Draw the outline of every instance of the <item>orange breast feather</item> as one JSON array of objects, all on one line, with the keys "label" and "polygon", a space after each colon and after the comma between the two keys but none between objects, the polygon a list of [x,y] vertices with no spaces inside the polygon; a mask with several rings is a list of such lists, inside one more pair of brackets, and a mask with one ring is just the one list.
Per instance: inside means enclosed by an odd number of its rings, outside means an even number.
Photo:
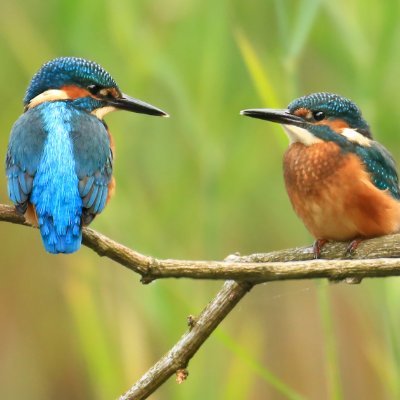
[{"label": "orange breast feather", "polygon": [[308,146],[298,143],[291,144],[284,157],[284,174],[287,191],[295,211],[315,238],[333,240],[350,240],[355,238],[374,237],[396,232],[400,230],[400,202],[396,201],[388,192],[380,190],[374,186],[359,158],[355,154],[341,152],[339,146],[332,142],[322,142]]}]

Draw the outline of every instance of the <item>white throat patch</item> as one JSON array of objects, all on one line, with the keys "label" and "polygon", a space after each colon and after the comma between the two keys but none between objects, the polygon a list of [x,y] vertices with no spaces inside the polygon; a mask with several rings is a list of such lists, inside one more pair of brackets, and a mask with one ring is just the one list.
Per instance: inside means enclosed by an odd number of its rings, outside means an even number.
[{"label": "white throat patch", "polygon": [[305,129],[292,125],[286,125],[282,124],[283,128],[284,128],[285,132],[289,138],[290,142],[290,144],[297,142],[304,144],[305,146],[309,146],[316,143],[322,142],[322,140],[318,138],[311,133]]},{"label": "white throat patch", "polygon": [[99,119],[103,119],[105,115],[106,115],[109,113],[117,110],[117,108],[112,106],[106,106],[94,110],[90,113],[94,115]]}]

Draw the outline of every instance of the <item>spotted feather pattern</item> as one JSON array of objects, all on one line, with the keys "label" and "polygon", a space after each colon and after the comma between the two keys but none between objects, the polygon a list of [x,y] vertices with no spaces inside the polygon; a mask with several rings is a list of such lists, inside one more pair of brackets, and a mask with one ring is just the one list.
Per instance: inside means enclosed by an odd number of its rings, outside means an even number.
[{"label": "spotted feather pattern", "polygon": [[44,64],[34,76],[26,92],[23,105],[27,105],[32,99],[50,89],[57,89],[67,85],[76,85],[84,87],[90,84],[96,84],[103,87],[117,87],[116,83],[109,73],[96,63],[82,58],[70,57],[60,57],[52,60]]},{"label": "spotted feather pattern", "polygon": [[323,112],[327,118],[340,119],[346,122],[351,128],[357,128],[359,132],[370,138],[371,134],[367,122],[363,119],[361,111],[351,100],[336,94],[325,92],[318,93],[315,93],[298,98],[291,102],[288,106],[288,110],[292,113],[299,109],[304,109]]},{"label": "spotted feather pattern", "polygon": [[289,111],[293,113],[300,109],[324,112],[326,120],[338,121],[342,121],[352,129],[358,133],[366,137],[366,146],[350,140],[345,136],[330,129],[329,124],[324,124],[306,123],[308,124],[304,127],[316,137],[326,142],[333,142],[337,144],[343,153],[352,153],[357,155],[361,160],[369,174],[372,182],[379,190],[388,190],[393,198],[400,200],[400,194],[398,177],[395,163],[391,155],[384,146],[373,140],[368,124],[363,118],[360,109],[350,100],[339,95],[325,92],[320,92],[301,97],[291,102],[288,107]]},{"label": "spotted feather pattern", "polygon": [[388,190],[393,197],[400,200],[400,194],[398,176],[396,169],[396,165],[389,151],[383,145],[371,139],[368,146],[363,146],[350,140],[344,136],[336,133],[327,126],[320,126],[310,125],[310,131],[316,136],[327,142],[333,142],[338,145],[343,153],[355,153],[360,159],[369,173],[373,184],[378,188],[382,190]]},{"label": "spotted feather pattern", "polygon": [[386,148],[377,142],[373,141],[370,147],[355,146],[355,152],[361,159],[367,170],[370,174],[372,181],[376,187],[382,190],[388,190],[393,197],[400,200],[400,194],[398,176],[395,163],[391,155]]}]

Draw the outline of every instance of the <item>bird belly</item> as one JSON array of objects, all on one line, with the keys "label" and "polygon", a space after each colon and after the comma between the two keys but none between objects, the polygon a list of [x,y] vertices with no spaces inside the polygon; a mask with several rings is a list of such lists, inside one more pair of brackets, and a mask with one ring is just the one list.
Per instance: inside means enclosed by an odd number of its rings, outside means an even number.
[{"label": "bird belly", "polygon": [[315,238],[333,240],[349,240],[360,237],[373,237],[396,232],[400,229],[400,203],[393,198],[388,191],[380,190],[373,185],[362,163],[356,155],[342,152],[336,144],[331,142],[324,142],[307,147],[297,143],[293,144],[287,152],[284,159],[285,181],[287,190],[294,209]]}]

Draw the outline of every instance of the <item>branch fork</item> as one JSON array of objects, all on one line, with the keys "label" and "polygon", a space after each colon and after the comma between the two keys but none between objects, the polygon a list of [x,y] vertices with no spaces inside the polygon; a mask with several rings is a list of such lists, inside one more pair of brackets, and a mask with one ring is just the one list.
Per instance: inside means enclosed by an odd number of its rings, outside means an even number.
[{"label": "branch fork", "polygon": [[[187,322],[189,329],[168,352],[152,367],[122,396],[119,400],[138,400],[145,399],[149,396],[170,377],[175,374],[177,383],[183,383],[188,377],[188,363],[205,341],[237,304],[251,289],[254,285],[264,282],[281,280],[327,278],[332,281],[344,281],[351,284],[360,283],[363,278],[370,277],[400,276],[400,234],[386,236],[363,241],[357,248],[351,259],[343,259],[347,247],[346,243],[329,243],[323,247],[321,254],[322,259],[313,260],[312,247],[303,247],[279,251],[241,256],[236,253],[229,256],[223,261],[193,261],[187,260],[159,259],[141,254],[89,228],[83,228],[83,244],[90,248],[100,256],[107,257],[140,275],[142,283],[147,284],[156,279],[179,278],[226,280],[221,289],[210,303],[206,306],[198,317],[188,316]],[[29,226],[21,215],[16,212],[13,207],[0,204],[0,221]]]}]

